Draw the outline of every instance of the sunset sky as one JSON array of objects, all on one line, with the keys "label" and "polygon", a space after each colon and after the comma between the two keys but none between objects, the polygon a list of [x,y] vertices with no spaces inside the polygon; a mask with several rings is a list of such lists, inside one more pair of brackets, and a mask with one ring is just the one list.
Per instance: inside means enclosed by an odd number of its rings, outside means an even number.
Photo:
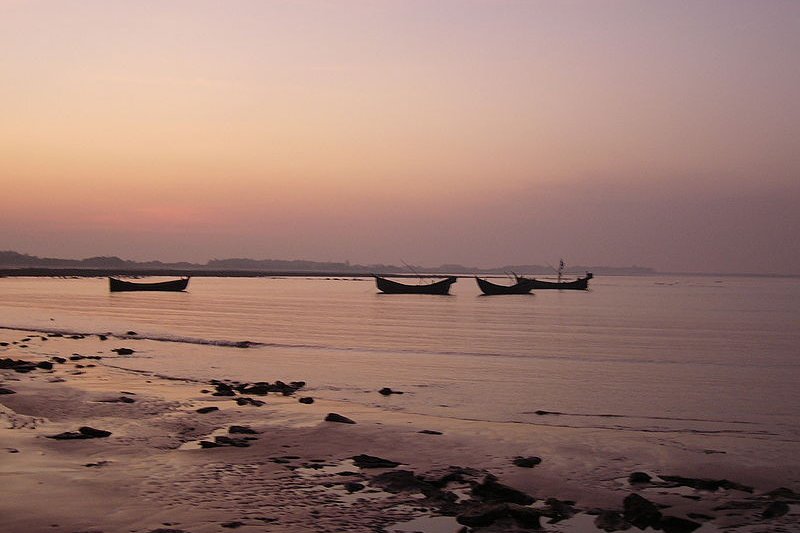
[{"label": "sunset sky", "polygon": [[665,271],[800,273],[800,1],[275,0],[0,0],[0,249],[54,257],[116,255],[130,259],[190,260],[233,257],[489,266],[566,261],[575,264],[653,267]]}]

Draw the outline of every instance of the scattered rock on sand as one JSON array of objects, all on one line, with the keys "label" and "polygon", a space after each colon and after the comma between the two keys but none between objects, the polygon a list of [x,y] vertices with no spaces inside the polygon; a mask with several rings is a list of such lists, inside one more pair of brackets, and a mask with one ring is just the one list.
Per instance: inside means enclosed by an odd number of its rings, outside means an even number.
[{"label": "scattered rock on sand", "polygon": [[344,484],[344,489],[348,491],[347,492],[351,493],[360,491],[364,489],[365,485],[361,483],[357,482],[349,482]]},{"label": "scattered rock on sand", "polygon": [[417,433],[432,435],[442,435],[443,433],[439,431],[431,430],[422,430]]},{"label": "scattered rock on sand", "polygon": [[17,393],[16,392],[16,391],[11,390],[11,389],[0,387],[0,395],[13,394]]},{"label": "scattered rock on sand", "polygon": [[46,437],[51,439],[60,440],[86,439],[97,438],[104,438],[110,436],[112,433],[108,431],[96,429],[88,426],[83,426],[76,432],[63,432],[63,433]]},{"label": "scattered rock on sand", "polygon": [[784,515],[788,513],[790,509],[788,503],[781,501],[774,501],[769,504],[764,510],[761,514],[762,518],[769,519],[776,518]]},{"label": "scattered rock on sand", "polygon": [[655,504],[638,494],[632,493],[627,496],[623,502],[625,520],[642,530],[652,526],[655,530],[660,523],[662,515]]},{"label": "scattered rock on sand", "polygon": [[473,486],[472,493],[477,496],[488,502],[500,502],[515,503],[521,505],[528,505],[536,501],[533,497],[523,492],[498,482],[495,476],[490,474],[485,477],[482,483]]},{"label": "scattered rock on sand", "polygon": [[247,397],[241,397],[236,399],[236,403],[241,406],[247,405],[251,405],[257,407],[264,406],[266,402]]},{"label": "scattered rock on sand", "polygon": [[665,533],[690,533],[701,527],[702,524],[683,518],[672,516],[663,516],[658,525]]},{"label": "scattered rock on sand", "polygon": [[214,406],[209,406],[207,407],[203,407],[196,410],[196,412],[202,414],[206,414],[214,411],[218,411],[219,409],[218,407]]},{"label": "scattered rock on sand", "polygon": [[519,467],[528,468],[532,468],[541,463],[542,459],[536,456],[531,456],[527,457],[517,457],[513,459],[513,464]]},{"label": "scattered rock on sand", "polygon": [[629,529],[631,526],[618,511],[607,510],[602,512],[594,519],[594,524],[597,528],[607,532],[611,532]]},{"label": "scattered rock on sand", "polygon": [[335,413],[329,413],[324,420],[330,422],[334,422],[350,424],[355,424],[356,422],[342,415]]},{"label": "scattered rock on sand", "polygon": [[229,428],[228,432],[232,434],[258,434],[258,432],[248,426],[231,425]]},{"label": "scattered rock on sand", "polygon": [[628,478],[629,483],[634,484],[638,484],[647,483],[651,482],[652,478],[651,476],[644,472],[637,471],[630,474]]},{"label": "scattered rock on sand", "polygon": [[302,397],[298,399],[299,403],[308,404],[312,404],[314,403],[314,399],[311,397]]},{"label": "scattered rock on sand", "polygon": [[135,351],[135,350],[128,348],[117,348],[110,351],[115,352],[119,355],[130,355],[136,352]]},{"label": "scattered rock on sand", "polygon": [[380,394],[386,396],[394,394],[405,394],[403,393],[405,392],[392,390],[391,388],[385,387],[378,391]]},{"label": "scattered rock on sand", "polygon": [[400,465],[401,463],[378,457],[362,454],[352,457],[355,465],[360,468],[394,468]]},{"label": "scattered rock on sand", "polygon": [[732,489],[752,493],[754,488],[724,479],[719,480],[700,478],[690,478],[681,476],[663,475],[658,476],[665,481],[672,483],[676,486],[685,486],[696,489],[713,492],[720,489],[724,489],[728,490]]}]

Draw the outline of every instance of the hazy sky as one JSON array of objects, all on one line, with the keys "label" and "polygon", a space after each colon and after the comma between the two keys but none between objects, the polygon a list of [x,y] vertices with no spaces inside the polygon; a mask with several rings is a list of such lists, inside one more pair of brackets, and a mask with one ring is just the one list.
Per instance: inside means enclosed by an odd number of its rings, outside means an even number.
[{"label": "hazy sky", "polygon": [[0,248],[56,257],[116,255],[126,258],[205,261],[213,257],[296,258],[359,262],[491,265],[555,262],[562,256],[571,264],[651,266],[660,270],[800,273],[800,1],[767,1],[307,0],[0,0]]}]

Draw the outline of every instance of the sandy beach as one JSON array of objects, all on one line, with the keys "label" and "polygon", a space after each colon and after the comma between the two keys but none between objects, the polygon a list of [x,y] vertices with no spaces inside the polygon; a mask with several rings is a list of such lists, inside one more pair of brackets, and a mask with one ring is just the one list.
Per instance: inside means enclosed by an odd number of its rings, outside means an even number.
[{"label": "sandy beach", "polygon": [[[250,383],[202,382],[121,368],[126,349],[136,351],[138,340],[3,330],[0,359],[0,477],[0,511],[4,532],[115,532],[320,531],[521,531],[541,528],[551,531],[586,531],[657,527],[666,531],[797,531],[799,462],[785,462],[794,444],[765,440],[758,451],[732,437],[683,436],[678,440],[643,432],[622,434],[607,430],[446,419],[381,410],[344,402],[311,400],[315,384],[291,383],[303,376],[254,376]],[[330,412],[341,416],[343,421],[328,421]]]}]

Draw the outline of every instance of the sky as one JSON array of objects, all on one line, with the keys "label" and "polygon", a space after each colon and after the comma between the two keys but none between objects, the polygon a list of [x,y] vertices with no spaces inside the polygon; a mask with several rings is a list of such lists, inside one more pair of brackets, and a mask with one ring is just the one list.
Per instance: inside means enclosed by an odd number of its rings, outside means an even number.
[{"label": "sky", "polygon": [[800,1],[457,0],[0,0],[0,249],[53,257],[119,256],[127,259],[204,262],[213,258],[239,257],[431,265],[455,263],[480,267],[554,263],[563,257],[568,264],[651,267],[661,271],[800,273]]}]

